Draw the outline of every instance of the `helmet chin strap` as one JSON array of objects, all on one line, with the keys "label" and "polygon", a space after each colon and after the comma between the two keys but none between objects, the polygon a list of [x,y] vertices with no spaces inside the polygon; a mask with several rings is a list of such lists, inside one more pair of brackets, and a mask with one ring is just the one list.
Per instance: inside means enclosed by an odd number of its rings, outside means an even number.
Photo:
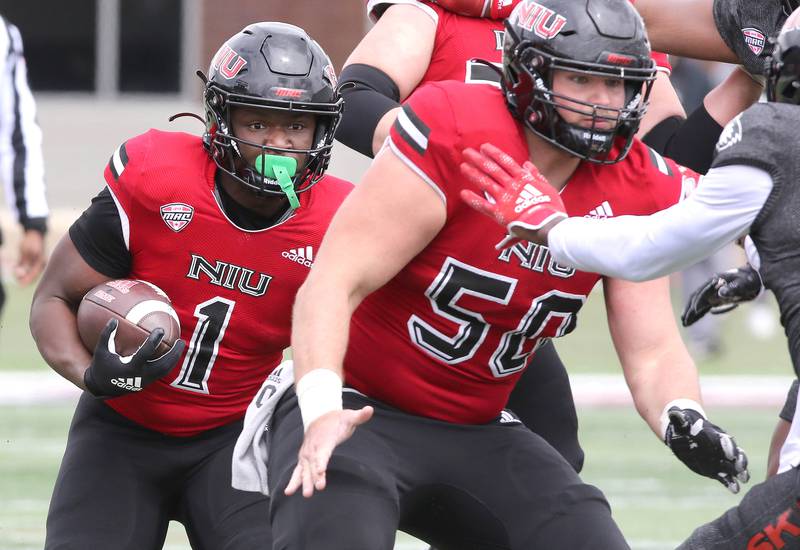
[{"label": "helmet chin strap", "polygon": [[262,154],[257,157],[254,164],[255,169],[264,177],[277,181],[281,189],[287,197],[292,209],[297,209],[300,205],[294,186],[293,178],[296,173],[297,167],[297,162],[295,158],[286,156],[267,154]]}]

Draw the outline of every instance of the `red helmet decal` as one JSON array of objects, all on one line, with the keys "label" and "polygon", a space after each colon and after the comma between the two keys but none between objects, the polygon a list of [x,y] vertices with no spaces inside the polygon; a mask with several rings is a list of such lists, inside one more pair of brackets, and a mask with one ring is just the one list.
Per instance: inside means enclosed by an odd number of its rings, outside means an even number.
[{"label": "red helmet decal", "polygon": [[305,92],[304,90],[300,89],[281,87],[273,87],[270,91],[277,97],[294,99],[298,99],[304,96]]}]

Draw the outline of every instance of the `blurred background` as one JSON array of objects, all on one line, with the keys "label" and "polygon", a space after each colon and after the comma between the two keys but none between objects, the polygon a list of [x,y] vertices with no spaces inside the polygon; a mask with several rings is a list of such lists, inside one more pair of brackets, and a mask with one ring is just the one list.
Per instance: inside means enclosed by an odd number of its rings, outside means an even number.
[{"label": "blurred background", "polygon": [[[48,241],[49,250],[103,185],[102,170],[119,143],[152,127],[200,134],[203,125],[188,117],[169,124],[168,116],[185,111],[201,113],[198,68],[202,70],[225,39],[253,21],[279,20],[302,26],[323,45],[338,69],[369,26],[362,0],[225,0],[25,0],[0,0],[0,13],[20,28],[24,42],[30,80],[37,101],[39,121],[43,129],[48,197],[52,211]],[[633,548],[672,549],[700,523],[710,520],[739,500],[714,482],[694,476],[674,459],[633,410],[605,324],[602,292],[594,292],[579,318],[581,329],[556,343],[572,378],[581,421],[581,437],[587,456],[584,478],[606,491],[617,519]],[[8,279],[9,302],[0,324],[0,537],[0,550],[41,548],[44,538],[44,522],[77,391],[50,371],[39,356],[26,326],[32,288],[20,288]],[[707,319],[684,336],[700,367],[707,410],[714,420],[733,433],[750,455],[754,483],[764,478],[768,441],[791,380],[791,366],[773,298],[769,294],[754,304],[748,304],[727,315]],[[724,77],[730,66],[673,58],[673,79],[688,113],[698,104],[707,90]],[[673,278],[675,309],[680,312],[688,294],[713,272],[742,264],[741,251],[731,248]],[[5,241],[0,251],[1,273],[11,274],[19,231],[0,196],[0,221]],[[337,144],[330,172],[356,182],[367,165],[366,158]],[[186,550],[189,546],[180,526],[173,525],[166,548]],[[401,534],[397,548],[425,548],[421,544]]]}]

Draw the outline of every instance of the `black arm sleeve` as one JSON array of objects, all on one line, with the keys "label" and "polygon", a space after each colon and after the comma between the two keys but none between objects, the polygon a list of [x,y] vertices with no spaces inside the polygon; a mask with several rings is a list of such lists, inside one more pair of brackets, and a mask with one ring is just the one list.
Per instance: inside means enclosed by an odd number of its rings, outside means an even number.
[{"label": "black arm sleeve", "polygon": [[340,76],[339,88],[345,102],[344,114],[335,136],[337,140],[351,148],[371,158],[373,157],[372,144],[375,130],[380,120],[387,111],[400,106],[399,88],[386,73],[375,67],[363,64],[353,64],[344,68]]},{"label": "black arm sleeve", "polygon": [[798,390],[800,387],[800,380],[795,379],[793,382],[789,391],[783,408],[779,414],[779,417],[784,420],[791,423],[793,420],[795,412],[798,395]]},{"label": "black arm sleeve", "polygon": [[92,199],[92,203],[72,225],[69,230],[70,237],[79,253],[89,266],[101,273],[113,278],[125,278],[131,271],[131,256],[124,240],[122,229],[122,223],[115,202],[107,187]]},{"label": "black arm sleeve", "polygon": [[660,122],[642,138],[643,142],[661,154],[701,174],[707,173],[711,166],[715,147],[723,128],[710,115],[702,105],[686,119],[676,116],[668,118]]}]

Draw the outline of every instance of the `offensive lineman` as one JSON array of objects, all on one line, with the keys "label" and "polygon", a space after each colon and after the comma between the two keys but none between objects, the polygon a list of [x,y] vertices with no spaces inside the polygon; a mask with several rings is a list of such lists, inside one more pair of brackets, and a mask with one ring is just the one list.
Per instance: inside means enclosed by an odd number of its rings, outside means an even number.
[{"label": "offensive lineman", "polygon": [[[501,61],[503,25],[499,19],[508,15],[516,1],[501,7],[497,2],[449,0],[434,3],[418,0],[368,0],[368,16],[377,23],[350,55],[341,74],[342,90],[347,108],[337,134],[337,140],[370,157],[380,149],[400,109],[400,104],[419,86],[429,82],[451,80],[499,85],[499,75],[486,61],[499,65]],[[707,100],[708,108],[701,108],[687,119],[669,79],[670,66],[666,55],[653,52],[659,71],[650,98],[650,105],[639,130],[645,142],[660,152],[697,171],[705,172],[710,164],[713,147],[697,147],[698,140],[715,141],[726,122],[757,99],[762,90],[741,72],[736,70]],[[566,372],[550,341],[540,347],[510,396],[508,406],[529,427],[548,441],[580,472],[583,462],[583,453],[577,438],[577,418]],[[491,4],[491,17],[479,18],[460,15],[448,10],[466,10],[467,15],[479,5]]]},{"label": "offensive lineman", "polygon": [[[60,241],[32,302],[31,329],[43,357],[54,370],[84,390],[73,420],[47,519],[46,548],[123,548],[135,550],[162,548],[170,519],[183,523],[193,548],[209,550],[271,548],[267,497],[231,488],[231,456],[248,403],[289,345],[291,306],[333,214],[352,185],[324,174],[342,107],[331,63],[324,51],[302,29],[282,23],[256,23],[227,40],[212,61],[204,92],[206,131],[201,137],[151,130],[118,147],[105,171],[106,187]],[[116,324],[108,324],[93,354],[83,348],[76,329],[75,310],[84,293],[99,283],[116,278],[140,278],[156,284],[169,295],[182,323],[182,340],[160,359],[151,356],[162,335],[157,330],[131,359],[117,356],[109,346]],[[142,388],[114,386],[114,378],[142,376]],[[189,214],[178,224],[163,213],[176,211]]]},{"label": "offensive lineman", "polygon": [[[551,0],[544,3],[553,13],[537,37],[521,3],[508,21],[504,55],[504,93],[494,87],[448,82],[428,85],[411,96],[397,120],[386,146],[336,216],[310,276],[298,295],[292,339],[297,391],[286,394],[275,412],[269,463],[275,548],[359,548],[390,549],[397,526],[439,547],[568,548],[627,548],[600,491],[582,483],[569,464],[539,437],[501,413],[511,389],[542,339],[566,334],[575,328],[575,315],[599,276],[563,269],[534,247],[509,256],[493,252],[496,228],[459,201],[458,160],[462,147],[496,136],[522,160],[534,157],[567,187],[571,207],[583,213],[610,199],[621,212],[653,212],[679,200],[690,173],[654,154],[634,138],[655,72],[641,19],[625,0],[600,3]],[[663,409],[699,398],[695,369],[674,327],[664,281],[643,286],[605,280],[610,327],[639,412],[659,434]],[[680,457],[734,489],[746,478],[744,455],[727,434],[703,419],[699,438],[677,433],[669,441]],[[472,504],[473,530],[459,533],[418,531],[416,498],[427,491],[459,495]],[[564,116],[541,121],[551,134],[545,139],[530,130],[538,121],[531,117],[531,68],[567,56],[572,60],[547,76],[548,97],[558,97],[569,107]],[[342,395],[342,363],[348,388]],[[546,54],[532,46],[546,44]],[[638,307],[646,300],[653,310]],[[598,105],[586,115],[586,105]]]}]

